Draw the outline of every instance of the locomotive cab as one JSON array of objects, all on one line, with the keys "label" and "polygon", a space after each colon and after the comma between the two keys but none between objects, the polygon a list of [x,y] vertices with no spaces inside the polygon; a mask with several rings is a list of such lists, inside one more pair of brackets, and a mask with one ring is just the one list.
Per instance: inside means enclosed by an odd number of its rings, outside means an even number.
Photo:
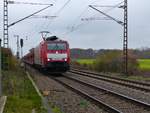
[{"label": "locomotive cab", "polygon": [[69,70],[70,67],[69,66],[70,61],[69,44],[65,41],[59,40],[58,38],[54,37],[50,39],[48,39],[45,41],[46,49],[45,48],[46,52],[46,60],[45,64],[47,65],[45,65],[48,69],[49,70],[54,71],[58,72],[56,71],[61,71],[65,72],[65,71]]},{"label": "locomotive cab", "polygon": [[68,71],[70,67],[70,54],[69,45],[67,41],[61,40],[55,36],[53,36],[45,39],[38,45],[33,49],[23,58],[25,62],[35,67],[46,70],[50,72],[62,73]]}]

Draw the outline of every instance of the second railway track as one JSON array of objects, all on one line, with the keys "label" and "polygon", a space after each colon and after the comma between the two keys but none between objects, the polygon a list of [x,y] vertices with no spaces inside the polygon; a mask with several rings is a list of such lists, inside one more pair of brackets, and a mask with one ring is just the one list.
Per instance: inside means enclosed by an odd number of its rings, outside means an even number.
[{"label": "second railway track", "polygon": [[54,79],[58,82],[70,88],[78,93],[82,94],[82,95],[96,103],[97,105],[101,105],[106,108],[107,108],[110,113],[150,113],[150,104],[140,101],[124,95],[120,94],[104,88],[96,86],[96,85],[88,83],[84,81],[80,80],[76,78],[70,77],[65,75],[61,77],[56,77],[52,79]]},{"label": "second railway track", "polygon": [[88,76],[88,77],[97,79],[105,81],[112,83],[118,84],[124,86],[138,90],[144,91],[146,92],[150,92],[150,83],[147,83],[130,80],[124,79],[118,77],[114,77],[106,75],[101,74],[99,73],[87,71],[85,71],[77,69],[71,69],[70,72],[72,73],[79,74],[84,76]]}]

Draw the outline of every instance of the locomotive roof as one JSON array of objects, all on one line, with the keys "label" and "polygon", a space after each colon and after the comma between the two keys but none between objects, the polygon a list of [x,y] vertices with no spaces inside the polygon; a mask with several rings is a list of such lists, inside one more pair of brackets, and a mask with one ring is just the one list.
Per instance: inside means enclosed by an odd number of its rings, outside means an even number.
[{"label": "locomotive roof", "polygon": [[47,36],[46,41],[54,41],[59,39],[59,38],[55,36],[50,36],[52,37],[48,37]]},{"label": "locomotive roof", "polygon": [[52,37],[48,37],[44,40],[47,41],[65,41],[60,39],[56,36],[50,36]]}]

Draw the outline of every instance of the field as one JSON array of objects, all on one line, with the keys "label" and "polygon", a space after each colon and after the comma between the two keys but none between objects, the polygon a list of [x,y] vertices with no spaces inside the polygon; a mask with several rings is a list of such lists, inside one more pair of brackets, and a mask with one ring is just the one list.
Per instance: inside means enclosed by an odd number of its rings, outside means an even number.
[{"label": "field", "polygon": [[142,70],[150,70],[150,59],[140,59],[138,60],[139,64],[139,68]]},{"label": "field", "polygon": [[[150,70],[150,59],[138,59],[139,65],[139,69],[142,70],[146,70],[146,71]],[[77,62],[82,65],[86,64],[87,65],[92,65],[95,60],[96,59],[78,59]]]},{"label": "field", "polygon": [[88,65],[92,65],[95,60],[96,59],[78,59],[77,62],[82,65],[87,64]]},{"label": "field", "polygon": [[[150,71],[150,59],[138,59],[139,66],[139,70],[146,71]],[[149,77],[146,77],[134,75],[129,75],[131,76],[119,76],[122,77],[125,79],[136,80],[140,80],[149,81],[150,79]],[[80,59],[76,61],[78,62],[78,63],[82,65],[86,65],[84,64],[89,65],[93,65],[93,61],[94,63],[95,59]]]}]

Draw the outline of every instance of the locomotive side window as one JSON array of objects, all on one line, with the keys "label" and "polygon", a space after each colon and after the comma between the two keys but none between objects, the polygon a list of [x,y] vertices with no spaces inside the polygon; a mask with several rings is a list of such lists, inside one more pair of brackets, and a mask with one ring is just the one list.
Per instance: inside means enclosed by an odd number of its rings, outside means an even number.
[{"label": "locomotive side window", "polygon": [[51,43],[47,44],[47,49],[50,50],[66,50],[66,43]]}]

